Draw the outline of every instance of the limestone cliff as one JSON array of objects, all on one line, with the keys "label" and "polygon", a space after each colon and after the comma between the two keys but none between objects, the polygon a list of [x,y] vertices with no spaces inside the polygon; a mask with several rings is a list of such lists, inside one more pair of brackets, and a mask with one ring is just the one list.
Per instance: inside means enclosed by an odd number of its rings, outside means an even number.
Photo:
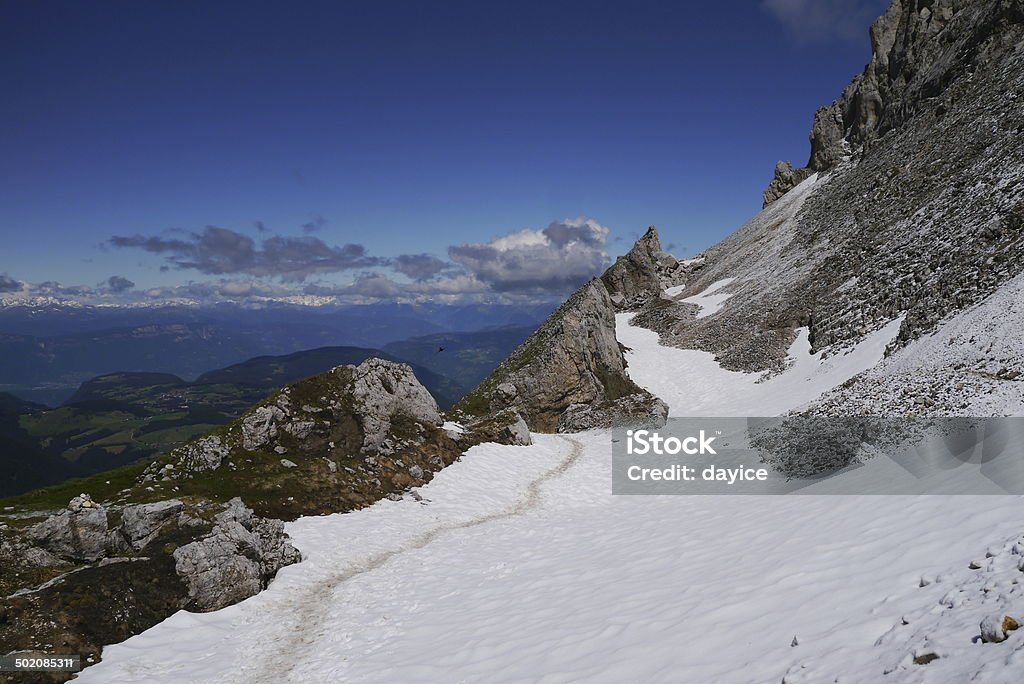
[{"label": "limestone cliff", "polygon": [[1003,58],[1014,49],[1014,26],[1024,21],[1024,5],[1018,0],[893,0],[889,9],[870,26],[871,58],[862,73],[858,74],[836,100],[816,111],[810,136],[810,156],[806,167],[794,170],[787,162],[780,162],[772,182],[764,195],[765,207],[813,173],[832,170],[844,159],[870,149],[875,141],[910,124],[919,125],[920,114],[930,115],[940,119],[971,107],[952,86],[960,79],[972,77],[977,70],[984,74],[986,64]]}]

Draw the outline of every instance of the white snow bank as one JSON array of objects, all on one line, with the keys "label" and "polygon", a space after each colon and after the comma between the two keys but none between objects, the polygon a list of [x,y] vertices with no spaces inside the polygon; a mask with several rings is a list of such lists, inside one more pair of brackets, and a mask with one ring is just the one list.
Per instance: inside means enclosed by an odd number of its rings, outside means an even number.
[{"label": "white snow bank", "polygon": [[664,292],[667,295],[671,297],[675,297],[682,293],[687,287],[684,283],[683,285],[679,285],[670,287],[665,289]]},{"label": "white snow bank", "polygon": [[697,304],[700,308],[695,318],[702,318],[710,316],[720,310],[725,301],[731,297],[732,293],[721,292],[721,289],[727,286],[733,282],[736,278],[726,278],[715,282],[702,292],[679,301],[687,303]]},{"label": "white snow bank", "polygon": [[[360,576],[370,573],[390,574],[397,557],[432,544],[440,537],[517,514],[539,504],[539,488],[535,484],[573,455],[572,443],[556,437],[536,435],[533,447],[512,447],[489,444],[473,448],[456,464],[439,472],[431,483],[419,489],[424,504],[407,499],[400,502],[384,501],[353,513],[301,518],[285,526],[303,555],[302,563],[282,569],[267,590],[243,602],[215,612],[198,614],[180,611],[150,630],[104,650],[102,663],[83,671],[76,682],[150,682],[285,681],[289,667],[305,656],[312,667],[333,668],[337,663],[311,660],[310,638],[326,629],[333,611],[375,611],[372,595],[362,597],[370,602],[360,608],[350,601],[349,591],[358,591]],[[433,590],[409,578],[405,580],[411,592],[427,598]],[[294,681],[340,681],[324,670],[315,676]],[[360,630],[371,636],[374,630],[355,629],[355,633],[337,633],[362,645]]]},{"label": "white snow bank", "polygon": [[885,348],[898,332],[902,319],[896,319],[865,338],[861,343],[847,352],[823,359],[821,353],[811,355],[807,328],[801,328],[789,351],[789,369],[760,383],[758,375],[723,370],[709,352],[681,349],[660,345],[658,333],[628,324],[634,314],[626,313],[616,316],[616,333],[620,342],[629,348],[626,357],[630,377],[638,384],[662,399],[670,406],[670,417],[725,416],[771,416],[781,414],[810,402],[825,392],[878,363],[883,357]]}]

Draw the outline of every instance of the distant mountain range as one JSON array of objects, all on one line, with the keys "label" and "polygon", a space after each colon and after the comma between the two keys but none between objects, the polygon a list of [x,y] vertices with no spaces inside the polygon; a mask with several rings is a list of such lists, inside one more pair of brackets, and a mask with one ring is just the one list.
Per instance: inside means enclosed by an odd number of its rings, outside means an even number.
[{"label": "distant mountain range", "polygon": [[[374,357],[393,361],[409,363],[409,361],[376,349],[353,347],[325,347],[281,356],[260,356],[235,365],[201,374],[190,387],[206,387],[220,385],[273,389],[325,371],[340,365],[357,365],[368,358]],[[416,363],[410,363],[417,378],[430,392],[441,407],[446,408],[455,403],[467,390],[455,381]]]},{"label": "distant mountain range", "polygon": [[[344,307],[317,307],[277,306],[254,309],[231,305],[211,307],[169,307],[138,309],[54,306],[36,307],[12,306],[0,307],[0,389],[26,399],[54,406],[69,400],[80,384],[93,377],[118,372],[162,372],[191,380],[204,373],[262,355],[280,355],[316,348],[341,345],[377,349],[404,339],[451,331],[460,333],[511,325],[534,328],[546,314],[549,307],[527,307],[470,305],[454,306],[391,304]],[[478,367],[472,378],[480,376]]]},{"label": "distant mountain range", "polygon": [[477,385],[506,357],[536,329],[536,325],[524,326],[510,326],[464,333],[452,332],[425,335],[387,344],[382,349],[397,357],[421,364],[440,374],[456,380],[468,391]]}]

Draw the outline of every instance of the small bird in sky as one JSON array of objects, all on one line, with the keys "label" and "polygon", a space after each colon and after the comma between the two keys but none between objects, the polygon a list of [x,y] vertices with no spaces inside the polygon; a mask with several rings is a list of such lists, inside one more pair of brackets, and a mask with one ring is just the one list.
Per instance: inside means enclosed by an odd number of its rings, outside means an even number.
[{"label": "small bird in sky", "polygon": [[445,348],[443,346],[439,346],[437,352],[438,353],[445,351]]}]

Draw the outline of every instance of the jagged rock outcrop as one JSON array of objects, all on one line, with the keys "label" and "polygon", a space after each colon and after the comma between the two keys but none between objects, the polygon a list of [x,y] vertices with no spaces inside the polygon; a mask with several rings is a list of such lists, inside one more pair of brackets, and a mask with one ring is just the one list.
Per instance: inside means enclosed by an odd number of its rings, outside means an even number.
[{"label": "jagged rock outcrop", "polygon": [[515,408],[507,408],[468,423],[462,433],[457,435],[456,439],[464,449],[480,443],[490,442],[518,446],[527,446],[533,443],[529,428],[525,421]]},{"label": "jagged rock outcrop", "polygon": [[184,509],[184,505],[180,500],[172,499],[152,503],[127,506],[121,511],[121,525],[120,530],[127,544],[134,550],[140,550],[146,547],[159,533],[164,526],[180,516]]},{"label": "jagged rock outcrop", "polygon": [[789,161],[779,161],[776,166],[773,179],[763,194],[763,208],[767,206],[781,197],[807,178],[814,172],[809,168],[794,169]]},{"label": "jagged rock outcrop", "polygon": [[[1012,47],[994,45],[992,40],[1010,26],[1021,22],[1024,11],[1019,0],[893,0],[887,11],[870,27],[871,59],[861,74],[857,75],[836,101],[816,111],[810,136],[811,154],[806,167],[794,171],[795,177],[830,170],[856,150],[871,146],[873,141],[903,126],[925,110],[941,118],[961,106],[957,97],[948,97],[949,86],[956,80],[970,75],[979,62],[990,59],[989,50]],[[765,207],[801,181],[787,182],[777,166],[776,175],[764,196]]]},{"label": "jagged rock outcrop", "polygon": [[55,643],[91,663],[97,661],[104,644],[116,643],[142,631],[182,609],[213,610],[250,597],[267,586],[280,568],[301,560],[279,521],[257,516],[237,498],[224,505],[204,500],[186,502],[175,499],[123,506],[101,505],[85,493],[72,499],[67,508],[22,531],[0,525],[0,642],[6,645],[4,651],[49,652]]},{"label": "jagged rock outcrop", "polygon": [[[635,420],[640,416],[657,415],[661,411],[659,399],[637,386],[628,376],[622,352],[615,335],[616,298],[621,309],[658,297],[665,281],[681,271],[676,260],[662,251],[656,230],[652,226],[625,257],[620,258],[602,277],[593,279],[577,291],[561,306],[479,386],[455,407],[455,415],[494,416],[508,409],[514,409],[532,430],[543,432],[577,431]],[[571,409],[571,418],[563,421],[563,415]]]},{"label": "jagged rock outcrop", "polygon": [[249,597],[264,589],[280,568],[301,561],[301,555],[289,542],[280,520],[260,518],[238,498],[230,500],[224,511],[216,515],[214,529],[203,538],[178,548],[173,552],[176,570],[188,589],[188,607],[193,610],[204,611],[216,610]]},{"label": "jagged rock outcrop", "polygon": [[401,416],[426,424],[439,425],[443,422],[436,402],[424,386],[419,383],[409,366],[378,359],[369,359],[355,368],[351,391],[356,415],[360,417],[364,434],[362,452],[378,451],[388,438],[394,416]]},{"label": "jagged rock outcrop", "polygon": [[[48,556],[59,558],[67,564],[101,562],[101,566],[120,559],[129,560],[137,553],[165,555],[170,551],[152,542],[171,528],[195,530],[201,537],[171,551],[177,573],[188,588],[188,596],[180,598],[179,605],[199,610],[213,610],[241,600],[262,590],[281,567],[301,560],[300,554],[289,542],[281,521],[259,517],[238,498],[233,499],[212,518],[212,530],[204,519],[187,513],[183,502],[176,499],[126,506],[120,512],[120,524],[112,528],[106,508],[95,502],[86,493],[72,499],[67,508],[28,528],[23,539],[30,548],[35,547],[45,553],[37,563],[45,567],[52,565]],[[31,557],[22,550],[22,559]]]},{"label": "jagged rock outcrop", "polygon": [[606,270],[601,279],[608,291],[611,301],[617,310],[635,310],[657,295],[666,287],[676,285],[682,270],[680,264],[673,256],[662,249],[656,228],[651,226],[627,254],[618,257],[613,265]]},{"label": "jagged rock outcrop", "polygon": [[[219,435],[211,435],[201,438],[182,447],[178,452],[179,464],[182,469],[188,472],[199,472],[218,469],[227,457],[229,452],[222,439]],[[147,471],[147,477],[154,480],[158,475],[170,478],[176,468],[174,463],[166,463],[158,469],[152,468]]]},{"label": "jagged rock outcrop", "polygon": [[558,432],[578,432],[590,429],[611,427],[621,424],[626,424],[638,428],[656,428],[664,426],[667,420],[669,409],[665,402],[645,392],[633,394],[613,400],[589,404],[574,404],[568,407],[559,419]]}]

